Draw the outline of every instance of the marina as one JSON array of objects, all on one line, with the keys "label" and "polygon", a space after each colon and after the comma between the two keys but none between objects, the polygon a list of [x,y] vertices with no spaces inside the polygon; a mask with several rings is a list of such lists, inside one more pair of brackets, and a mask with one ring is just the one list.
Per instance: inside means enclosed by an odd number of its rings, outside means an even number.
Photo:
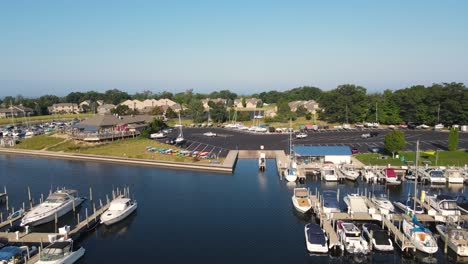
[{"label": "marina", "polygon": [[[69,234],[76,240],[77,245],[87,249],[84,258],[86,263],[99,259],[100,253],[95,252],[92,245],[98,243],[100,248],[104,247],[111,250],[111,246],[105,246],[93,237],[112,237],[115,229],[122,230],[139,223],[131,232],[124,233],[127,239],[137,239],[144,234],[146,228],[150,227],[160,234],[155,242],[169,252],[179,247],[172,243],[167,244],[163,229],[178,228],[170,223],[171,215],[175,214],[181,216],[189,214],[195,222],[188,225],[201,231],[191,230],[193,236],[205,235],[211,238],[195,248],[213,246],[210,242],[217,240],[216,229],[220,228],[219,216],[215,217],[213,213],[221,208],[221,204],[210,199],[216,194],[209,190],[202,196],[196,189],[209,182],[227,191],[224,195],[240,191],[249,193],[252,197],[236,198],[232,204],[223,209],[223,222],[229,225],[245,231],[233,236],[234,240],[228,243],[241,254],[251,250],[241,246],[248,232],[254,235],[250,238],[265,243],[265,236],[280,236],[283,243],[296,245],[280,249],[298,262],[306,262],[309,257],[304,235],[304,226],[308,223],[316,223],[324,230],[330,252],[323,256],[313,256],[320,262],[328,262],[330,256],[344,260],[345,253],[342,239],[337,229],[338,221],[356,223],[359,230],[364,223],[375,223],[389,234],[397,250],[393,253],[391,261],[382,253],[370,249],[365,258],[384,263],[398,263],[402,261],[417,261],[418,256],[415,252],[415,247],[402,231],[402,221],[408,217],[402,212],[389,213],[379,207],[372,199],[376,190],[386,193],[391,201],[406,195],[412,191],[413,185],[411,181],[403,181],[401,185],[367,184],[362,178],[355,181],[343,179],[337,182],[327,182],[316,176],[309,169],[304,183],[287,182],[281,175],[281,159],[287,161],[287,156],[282,151],[274,152],[268,151],[266,155],[266,168],[264,172],[253,169],[258,167],[258,158],[244,159],[237,160],[236,169],[233,175],[171,170],[122,165],[112,165],[104,163],[36,158],[25,156],[0,156],[4,170],[10,170],[14,168],[18,176],[34,184],[32,191],[32,200],[41,200],[34,191],[38,189],[45,194],[51,185],[40,180],[45,177],[56,186],[68,186],[85,194],[90,193],[88,186],[92,185],[95,197],[92,204],[97,203],[95,211],[88,200],[71,215],[59,218],[58,222],[39,226],[29,234],[10,232],[0,233],[0,239],[14,241],[18,244],[28,244],[45,247],[50,234],[56,233],[56,227],[71,225]],[[106,210],[110,203],[104,196],[109,192],[107,185],[102,182],[104,178],[120,186],[127,185],[132,181],[132,188],[140,200],[137,215],[133,214],[126,219],[111,226],[94,226],[100,215]],[[13,207],[21,208],[24,201],[28,201],[26,188],[7,179],[10,213]],[[179,209],[168,206],[164,198],[177,189],[179,202],[196,199],[197,205],[196,209],[204,213],[194,215],[186,206]],[[426,213],[417,216],[418,220],[429,225],[443,221],[445,216],[431,209],[430,205],[417,198],[412,198],[424,208]],[[323,207],[324,193],[329,190],[339,191],[334,195],[340,212],[331,212]],[[295,188],[303,188],[297,190],[299,207],[310,201],[310,212],[298,212],[290,201]],[[147,219],[148,202],[165,213],[163,219],[153,222],[154,218]],[[51,174],[48,167],[44,167],[44,176],[31,178],[30,168],[41,168],[42,164],[54,164]],[[433,257],[437,259],[451,258],[450,252],[445,254],[440,240],[439,249]],[[286,230],[267,235],[268,229],[288,222]],[[71,181],[73,175],[80,175],[90,182],[85,184]],[[195,259],[205,259],[194,250],[189,250],[188,256]],[[266,243],[264,247],[257,245],[253,250],[263,249],[271,253],[272,244]],[[278,220],[265,222],[269,214],[276,215],[278,209],[280,213]],[[249,221],[241,224],[232,221],[239,219],[240,215],[249,216]],[[175,259],[169,254],[145,255],[165,259]],[[242,205],[252,203],[255,199],[255,210],[248,210]],[[274,257],[261,257],[254,254],[258,260],[269,259],[272,263],[276,263]],[[222,250],[207,259],[223,258]],[[14,164],[27,161],[29,165],[21,169]],[[351,197],[350,211],[344,201],[343,197]],[[428,193],[432,187],[425,185],[420,186]],[[54,170],[60,170],[61,177],[54,176]],[[449,192],[454,193],[463,192],[463,187]],[[459,221],[468,220],[467,215],[461,215]],[[4,228],[11,226],[9,222],[3,221]],[[158,190],[148,193],[149,186]],[[114,241],[112,247],[123,247]],[[93,172],[92,176],[86,176],[86,171]],[[303,163],[297,167],[305,171]],[[303,194],[309,192],[309,201]],[[24,194],[19,197],[18,187]],[[350,262],[360,262],[355,257]],[[233,263],[243,258],[234,258]],[[92,226],[89,232],[82,232]],[[101,207],[99,200],[105,201]],[[81,220],[77,223],[78,213]],[[258,227],[267,223],[267,227]],[[195,184],[191,186],[184,182]],[[248,154],[253,156],[259,153]],[[171,234],[178,236],[177,232]],[[278,155],[276,159],[270,159]]]}]

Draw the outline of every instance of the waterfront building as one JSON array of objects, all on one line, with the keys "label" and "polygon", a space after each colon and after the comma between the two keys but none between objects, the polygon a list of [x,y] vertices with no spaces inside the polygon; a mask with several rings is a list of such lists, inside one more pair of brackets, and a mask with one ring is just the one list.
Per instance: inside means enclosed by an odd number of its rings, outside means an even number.
[{"label": "waterfront building", "polygon": [[[262,100],[257,98],[245,98],[246,105],[245,108],[256,108],[258,103],[261,102],[262,102]],[[242,104],[243,99],[241,98],[233,100],[235,101],[233,106],[237,108],[244,108],[243,103]]]},{"label": "waterfront building", "polygon": [[298,107],[302,106],[310,113],[315,114],[320,108],[318,103],[314,100],[302,101],[304,100],[301,100],[297,101],[293,101],[288,103],[289,106],[292,112],[296,112],[298,108]]},{"label": "waterfront building", "polygon": [[319,160],[323,162],[331,162],[334,164],[351,164],[351,157],[352,153],[349,146],[294,146],[293,150],[295,154],[299,159],[306,160]]},{"label": "waterfront building", "polygon": [[29,116],[34,114],[34,110],[28,107],[26,107],[22,105],[16,105],[18,106],[13,106],[6,108],[0,108],[0,118],[23,117],[28,116]]},{"label": "waterfront building", "polygon": [[57,104],[53,104],[52,106],[48,107],[48,110],[50,114],[69,114],[71,113],[78,114],[80,111],[81,110],[79,105],[75,103],[59,103]]}]

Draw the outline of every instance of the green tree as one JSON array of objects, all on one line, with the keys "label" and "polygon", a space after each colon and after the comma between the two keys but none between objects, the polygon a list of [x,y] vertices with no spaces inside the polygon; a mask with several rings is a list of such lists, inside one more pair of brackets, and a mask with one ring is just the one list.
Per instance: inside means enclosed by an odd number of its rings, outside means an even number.
[{"label": "green tree", "polygon": [[[221,123],[225,121],[225,118],[226,108],[223,102],[218,102],[213,104],[209,107],[211,108],[210,113],[211,118],[213,121]],[[208,102],[211,103],[211,102],[212,101]]]},{"label": "green tree", "polygon": [[307,112],[305,116],[306,120],[311,120],[312,118],[312,114],[309,112]]},{"label": "green tree", "polygon": [[297,117],[299,117],[306,116],[306,115],[308,112],[306,108],[302,105],[301,104],[298,108],[297,106],[296,113]]},{"label": "green tree", "polygon": [[117,105],[124,101],[128,99],[130,99],[130,97],[128,94],[128,93],[121,91],[117,89],[113,89],[111,90],[107,90],[105,93],[105,101],[108,102],[113,103],[111,104]]},{"label": "green tree", "polygon": [[242,100],[242,105],[245,109],[247,105],[245,97],[243,97]]},{"label": "green tree", "polygon": [[250,121],[251,119],[251,117],[249,111],[238,111],[237,114],[237,120],[240,121]]},{"label": "green tree", "polygon": [[448,146],[447,146],[449,151],[454,151],[458,149],[459,137],[459,132],[457,128],[451,128],[449,133],[448,140]]},{"label": "green tree", "polygon": [[178,116],[178,114],[170,107],[169,106],[166,110],[166,118],[177,118]]},{"label": "green tree", "polygon": [[188,109],[194,122],[199,123],[203,122],[205,118],[204,115],[204,109],[203,104],[201,101],[201,100],[196,99],[192,99],[189,105],[188,104]]},{"label": "green tree", "polygon": [[132,111],[131,110],[127,105],[118,105],[117,107],[111,110],[112,115],[113,114],[116,114],[120,116],[127,115],[131,114]]},{"label": "green tree", "polygon": [[394,158],[394,154],[405,149],[406,145],[405,137],[404,136],[404,132],[395,130],[390,132],[385,135],[384,142],[385,149],[390,153],[391,153]]},{"label": "green tree", "polygon": [[141,137],[145,138],[149,138],[152,133],[155,133],[167,127],[166,123],[165,123],[159,118],[154,118],[151,123],[149,123],[147,127],[144,129],[140,135]]},{"label": "green tree", "polygon": [[152,115],[161,115],[165,112],[163,110],[160,106],[157,106],[153,107],[153,108],[150,113]]},{"label": "green tree", "polygon": [[256,108],[262,108],[263,106],[263,101],[259,100],[256,105]]}]

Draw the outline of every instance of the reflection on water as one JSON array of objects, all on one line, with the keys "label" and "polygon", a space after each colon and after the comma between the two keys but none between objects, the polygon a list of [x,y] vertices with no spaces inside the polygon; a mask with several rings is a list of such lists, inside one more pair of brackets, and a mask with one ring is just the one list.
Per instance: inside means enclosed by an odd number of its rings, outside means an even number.
[{"label": "reflection on water", "polygon": [[[0,155],[0,181],[8,187],[10,207],[20,208],[27,199],[27,187],[30,186],[34,200],[39,200],[41,193],[47,194],[51,187],[60,186],[79,190],[81,195],[88,196],[89,188],[93,188],[94,203],[100,199],[104,201],[114,187],[130,186],[131,192],[139,203],[138,212],[121,222],[109,227],[101,226],[84,236],[77,244],[86,248],[86,255],[82,263],[181,263],[185,262],[228,263],[284,263],[286,258],[289,263],[421,263],[425,257],[404,258],[398,250],[393,254],[374,253],[362,259],[353,256],[335,257],[328,255],[310,257],[305,248],[304,225],[308,222],[316,220],[313,214],[299,214],[293,207],[291,199],[294,187],[308,187],[313,193],[317,190],[340,190],[340,207],[346,208],[342,197],[348,193],[363,192],[388,192],[391,201],[406,196],[414,189],[412,182],[404,182],[399,187],[348,181],[341,183],[320,181],[319,177],[308,177],[305,184],[288,183],[278,177],[273,160],[267,160],[267,171],[258,174],[257,160],[239,160],[234,174],[215,174],[207,172],[180,171],[154,168],[101,163]],[[78,213],[83,220],[86,208],[91,212],[93,203],[87,201],[74,213],[70,213],[59,219],[59,226],[75,223]],[[444,258],[443,249],[433,256],[440,262],[458,261],[457,257]],[[52,222],[36,228],[47,233],[56,229]],[[452,185],[442,191],[456,194],[464,188]],[[6,208],[2,203],[0,210],[6,215]],[[435,191],[428,186],[423,187],[427,190]]]}]

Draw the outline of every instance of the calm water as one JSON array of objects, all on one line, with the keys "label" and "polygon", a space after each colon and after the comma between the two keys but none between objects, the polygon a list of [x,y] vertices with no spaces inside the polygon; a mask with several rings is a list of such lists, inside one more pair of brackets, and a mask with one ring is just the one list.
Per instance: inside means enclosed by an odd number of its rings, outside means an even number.
[{"label": "calm water", "polygon": [[[125,221],[110,227],[101,226],[78,243],[87,249],[83,263],[179,263],[187,262],[200,263],[282,263],[353,263],[352,257],[309,256],[305,248],[304,225],[311,220],[311,216],[302,216],[295,213],[290,197],[294,186],[279,180],[274,169],[274,161],[269,159],[267,172],[263,174],[257,173],[257,160],[240,160],[233,175],[161,169],[103,163],[87,162],[0,155],[0,185],[7,185],[11,206],[20,207],[27,199],[27,187],[30,186],[35,200],[39,199],[41,193],[47,194],[50,189],[64,186],[79,190],[81,195],[88,196],[92,186],[94,200],[103,199],[116,187],[129,186],[139,205],[138,212]],[[342,194],[356,191],[359,185],[351,183],[339,184],[324,184],[309,178],[306,185],[312,189],[340,189]],[[394,254],[375,253],[367,260],[379,263],[409,263],[421,261],[403,258],[398,252]],[[389,191],[392,198],[403,196],[414,187],[406,185],[392,187]],[[61,224],[75,221],[71,214],[60,220]],[[439,262],[448,262],[439,249],[437,256]],[[53,226],[47,225],[37,229],[41,231],[53,231]],[[88,200],[81,208],[82,217],[86,207],[93,208]],[[451,187],[450,192],[461,192],[463,187]],[[360,189],[373,187],[361,184]],[[377,185],[373,189],[383,188]],[[0,208],[5,212],[5,205]]]}]

